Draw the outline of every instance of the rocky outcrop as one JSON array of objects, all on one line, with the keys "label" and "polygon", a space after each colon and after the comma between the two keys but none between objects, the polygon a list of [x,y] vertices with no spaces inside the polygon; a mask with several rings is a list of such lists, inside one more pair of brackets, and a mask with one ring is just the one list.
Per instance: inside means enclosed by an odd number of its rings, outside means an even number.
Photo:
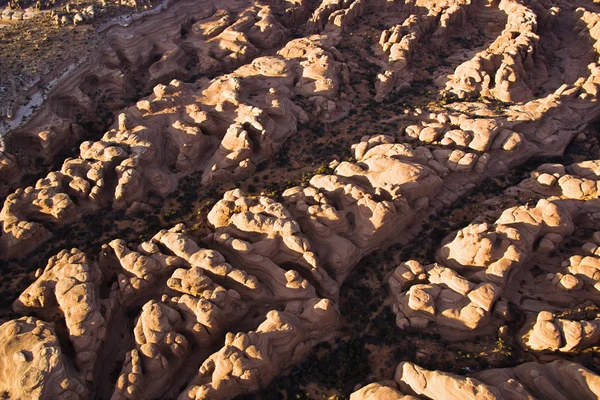
[{"label": "rocky outcrop", "polygon": [[428,40],[442,41],[449,36],[453,29],[459,28],[465,24],[467,15],[471,4],[471,0],[457,0],[444,2],[424,2],[416,1],[414,5],[409,2],[405,7],[415,11],[419,8],[427,10],[427,14],[412,14],[401,23],[381,33],[378,51],[385,60],[382,64],[384,65],[383,72],[379,73],[375,85],[376,93],[375,100],[382,101],[394,91],[410,87],[410,83],[413,79],[413,74],[409,66],[413,55],[417,50],[420,42]]},{"label": "rocky outcrop", "polygon": [[403,394],[394,388],[395,382],[390,386],[379,383],[372,383],[352,393],[349,400],[418,400],[418,398],[413,396]]},{"label": "rocky outcrop", "polygon": [[[269,382],[282,370],[303,358],[310,349],[338,326],[337,306],[330,299],[317,297],[313,282],[328,295],[336,294],[339,286],[319,269],[308,242],[291,216],[282,205],[264,197],[253,199],[235,191],[227,194],[208,215],[216,230],[203,240],[223,252],[202,248],[187,234],[183,225],[158,232],[153,238],[134,247],[120,240],[114,240],[102,248],[96,264],[78,250],[64,251],[53,257],[36,281],[23,293],[14,306],[15,310],[66,325],[69,340],[75,351],[74,366],[67,360],[65,368],[74,368],[73,379],[91,381],[86,385],[79,384],[81,397],[86,398],[102,383],[94,380],[94,374],[115,355],[110,352],[124,336],[126,327],[119,322],[143,299],[154,298],[142,305],[133,332],[135,347],[122,354],[125,360],[112,399],[154,399],[178,394],[179,386],[172,383],[186,377],[178,375],[178,371],[187,370],[204,361],[197,377],[190,380],[181,398],[230,398],[235,395],[255,391]],[[209,357],[210,351],[228,330],[233,328],[253,309],[258,312],[251,320],[267,316],[254,331],[229,333],[223,350]],[[298,269],[312,272],[308,281],[299,274]],[[238,363],[245,357],[252,359],[248,365]],[[64,353],[57,347],[56,357],[65,358]],[[283,309],[273,309],[272,303],[283,304]],[[234,346],[239,357],[231,356]],[[248,376],[245,367],[252,370],[252,376]],[[54,390],[49,382],[47,390]]]},{"label": "rocky outcrop", "polygon": [[528,324],[524,329],[525,333],[522,338],[524,346],[538,351],[545,350],[568,352],[585,349],[596,344],[600,338],[600,319],[588,321],[581,321],[559,318],[555,318],[550,312],[544,311],[536,315],[534,325]]},{"label": "rocky outcrop", "polygon": [[139,317],[134,330],[136,349],[127,354],[122,372],[117,381],[115,392],[111,399],[118,399],[160,397],[170,382],[174,373],[182,366],[182,362],[189,350],[189,344],[186,338],[175,330],[174,326],[182,324],[181,314],[161,303],[152,301],[145,304]]},{"label": "rocky outcrop", "polygon": [[50,321],[64,319],[69,334],[69,338],[75,350],[75,363],[80,374],[88,381],[93,380],[93,370],[97,355],[107,334],[106,318],[110,313],[110,303],[101,301],[99,290],[99,286],[102,280],[102,274],[97,265],[90,263],[85,254],[73,248],[70,252],[65,250],[50,259],[45,269],[41,275],[18,299],[14,305],[16,311],[27,314],[34,313]]},{"label": "rocky outcrop", "polygon": [[442,242],[442,246],[438,252],[437,259],[455,270],[476,271],[471,275],[478,280],[492,282],[505,286],[512,270],[520,265],[533,254],[536,240],[541,239],[540,245],[552,246],[573,231],[573,224],[570,214],[555,204],[545,200],[540,200],[535,208],[517,207],[504,211],[492,228],[486,224],[471,225],[458,232],[452,239],[448,238]]},{"label": "rocky outcrop", "polygon": [[513,368],[493,369],[476,373],[472,377],[497,388],[503,397],[510,398],[514,396],[541,398],[572,398],[591,399],[600,396],[600,381],[598,375],[578,364],[562,360],[558,360],[546,364],[534,363],[535,362],[525,363]]},{"label": "rocky outcrop", "polygon": [[99,263],[104,269],[106,278],[116,280],[111,289],[113,298],[119,303],[128,305],[136,301],[138,297],[147,295],[158,281],[166,277],[176,268],[184,265],[184,261],[176,257],[161,252],[159,247],[161,238],[165,232],[161,231],[150,240],[139,245],[136,249],[132,249],[123,241],[118,239],[111,241],[108,245],[104,245],[99,258]]},{"label": "rocky outcrop", "polygon": [[[161,301],[151,300],[143,306],[134,331],[136,347],[128,353],[112,399],[141,398],[159,398],[168,391],[179,370],[194,361],[190,354],[195,351],[208,351],[226,330],[231,327],[249,311],[249,307],[236,290],[217,285],[208,275],[218,269],[219,258],[224,261],[221,255],[215,252],[211,255],[207,250],[200,250],[194,242],[176,229],[169,232],[164,232],[160,238],[162,245],[183,256],[190,261],[191,268],[177,268],[167,281],[167,287],[179,295],[172,297],[163,294]],[[227,266],[221,261],[221,266]],[[186,337],[194,340],[190,342]]]},{"label": "rocky outcrop", "polygon": [[[390,291],[395,300],[394,310],[399,328],[433,329],[447,337],[457,339],[469,334],[489,332],[494,327],[493,320],[502,321],[506,300],[511,300],[529,311],[554,310],[571,307],[589,299],[594,299],[595,269],[586,270],[592,278],[577,271],[581,257],[576,257],[567,263],[541,261],[552,259],[551,255],[561,242],[573,234],[576,220],[586,214],[597,210],[599,174],[593,173],[598,163],[586,162],[568,167],[571,172],[579,171],[585,177],[568,174],[562,165],[544,165],[518,186],[507,191],[521,193],[537,191],[541,196],[535,207],[517,206],[505,210],[494,224],[474,223],[445,238],[436,255],[437,264],[423,266],[414,260],[402,263],[389,278]],[[537,322],[529,324],[524,333],[523,345],[537,350],[561,348],[565,351],[586,347],[595,340],[597,327],[593,321],[553,320],[552,314],[546,311],[537,314]],[[528,278],[529,268],[540,263],[547,265],[547,275]],[[530,297],[534,291],[541,301],[533,301]],[[592,252],[596,245],[591,243],[584,246]],[[514,282],[519,282],[526,287],[515,289]]]},{"label": "rocky outcrop", "polygon": [[437,371],[430,371],[410,362],[402,362],[397,366],[394,378],[403,392],[417,395],[422,398],[437,399],[447,398],[478,399],[494,400],[502,398],[497,389],[484,384],[478,380]]},{"label": "rocky outcrop", "polygon": [[332,331],[337,322],[337,311],[328,299],[315,299],[304,302],[290,302],[284,311],[272,311],[267,314],[267,319],[255,330],[247,333],[228,334],[223,348],[208,358],[201,366],[197,377],[193,379],[192,384],[180,395],[178,399],[230,399],[239,394],[253,392],[272,380],[279,371],[302,359],[313,345],[320,341],[319,336],[324,332]]},{"label": "rocky outcrop", "polygon": [[25,317],[10,321],[0,326],[0,353],[4,361],[0,367],[0,389],[5,397],[10,398],[53,399],[57,398],[74,399],[85,399],[85,387],[74,377],[74,373],[61,351],[58,339],[53,324],[30,317]]},{"label": "rocky outcrop", "polygon": [[424,266],[413,260],[404,263],[395,270],[389,281],[391,293],[397,293],[393,310],[396,314],[396,323],[402,330],[410,327],[418,329],[425,329],[432,322],[436,324],[438,331],[450,334],[460,335],[461,331],[469,331],[479,329],[489,323],[491,318],[491,312],[501,292],[500,288],[493,283],[473,283],[453,270],[436,264]]},{"label": "rocky outcrop", "polygon": [[362,15],[368,5],[368,0],[325,0],[320,3],[319,7],[315,10],[306,23],[306,31],[309,33],[317,33],[326,30],[338,32],[348,29],[354,20]]},{"label": "rocky outcrop", "polygon": [[[39,84],[20,97],[13,99],[22,109],[15,109],[16,119],[0,123],[0,134],[6,134],[11,154],[17,154],[16,164],[27,172],[37,169],[31,161],[37,158],[44,159],[49,165],[59,153],[77,144],[83,134],[90,138],[89,126],[102,124],[121,112],[130,99],[140,100],[140,93],[147,93],[158,84],[167,84],[173,79],[192,81],[200,77],[222,75],[250,62],[263,52],[280,46],[290,33],[282,24],[297,25],[307,19],[307,6],[305,2],[286,2],[275,4],[249,1],[235,2],[225,0],[216,2],[179,1],[127,22],[127,26],[113,25],[107,27],[105,45],[97,49],[86,61],[79,60],[68,68],[51,72],[62,75],[53,80],[47,65],[39,68],[45,71],[35,82]],[[14,184],[19,177],[5,173],[6,181]],[[0,195],[4,195],[10,186],[0,188]]]},{"label": "rocky outcrop", "polygon": [[449,81],[446,85],[446,89],[461,98],[473,96],[481,96],[493,98],[506,102],[521,102],[529,100],[533,97],[532,89],[533,81],[542,82],[549,77],[543,60],[538,56],[539,38],[537,34],[538,17],[530,8],[516,1],[510,0],[504,0],[499,3],[499,8],[506,13],[507,18],[504,30],[488,48],[478,53],[470,60],[457,67]]},{"label": "rocky outcrop", "polygon": [[[52,172],[34,186],[7,196],[1,216],[4,233],[0,239],[6,257],[29,252],[50,237],[50,232],[36,222],[27,222],[32,218],[59,224],[70,223],[89,213],[95,212],[110,205],[114,208],[125,208],[153,193],[164,196],[176,189],[179,178],[192,172],[204,171],[203,184],[238,179],[253,172],[256,164],[272,155],[289,136],[296,132],[297,123],[309,120],[306,113],[289,99],[294,95],[335,97],[339,87],[340,66],[327,51],[314,42],[303,40],[297,43],[293,41],[280,51],[281,56],[259,58],[232,73],[210,82],[202,81],[198,87],[175,80],[166,85],[155,85],[152,95],[120,114],[115,124],[99,141],[81,143],[79,158],[66,160],[61,171]],[[106,179],[116,174],[117,180]]]},{"label": "rocky outcrop", "polygon": [[[337,292],[337,285],[319,264],[308,240],[302,233],[300,227],[283,205],[265,197],[254,199],[244,195],[238,190],[224,194],[224,199],[219,201],[208,215],[208,220],[215,228],[215,233],[210,236],[218,246],[222,246],[224,251],[237,251],[240,262],[244,264],[247,271],[259,266],[267,271],[253,273],[262,281],[283,281],[288,290],[292,288],[310,293],[311,284],[300,276],[308,275],[323,293],[333,297]],[[292,265],[303,273],[282,270],[281,266]],[[273,274],[269,280],[265,279],[265,273]],[[267,272],[271,267],[273,272]],[[269,288],[274,292],[274,288]]]},{"label": "rocky outcrop", "polygon": [[[226,399],[257,392],[339,329],[340,289],[364,256],[385,247],[384,263],[436,219],[431,218],[457,202],[486,179],[514,173],[530,158],[561,155],[574,138],[592,152],[597,144],[586,129],[597,117],[597,65],[579,66],[583,50],[596,47],[596,13],[562,4],[559,10],[542,1],[479,4],[468,1],[284,1],[191,2],[181,0],[162,14],[164,29],[153,18],[108,30],[108,47],[99,51],[102,64],[77,70],[50,97],[23,134],[35,153],[49,159],[84,136],[82,116],[95,113],[103,103],[95,97],[113,98],[117,118],[100,138],[92,137],[79,145],[79,153],[30,187],[17,189],[7,197],[0,215],[0,257],[24,257],[57,231],[111,208],[142,215],[155,200],[177,192],[181,178],[191,177],[200,187],[186,185],[186,200],[202,189],[211,197],[224,193],[208,212],[198,208],[192,230],[181,224],[155,233],[150,239],[134,243],[112,237],[97,251],[64,250],[53,257],[13,305],[16,312],[33,316],[7,322],[0,330],[20,339],[0,341],[0,351],[8,355],[0,385],[12,397],[146,399]],[[490,211],[442,241],[434,258],[422,263],[405,259],[386,277],[398,328],[437,334],[444,340],[465,340],[477,336],[487,337],[504,325],[522,325],[516,339],[522,350],[541,357],[578,357],[597,343],[600,330],[592,303],[598,303],[600,242],[598,229],[600,161],[586,161],[567,166],[545,163],[520,184],[481,205]],[[425,369],[406,361],[397,368],[395,380],[368,385],[351,396],[355,399],[479,398],[598,398],[597,375],[577,364],[558,361],[483,371],[466,377]],[[253,193],[265,189],[267,175],[300,168],[305,155],[293,149],[269,164],[288,139],[303,152],[334,142],[322,134],[320,121],[333,122],[348,113],[349,118],[334,130],[343,141],[353,137],[352,150],[298,185],[272,197],[247,194],[231,185],[257,172],[256,181],[239,183]],[[406,95],[422,108],[387,95],[419,78],[419,87],[446,73],[443,68],[459,65],[447,84],[448,96],[433,100],[431,93]],[[11,138],[0,154],[1,174],[20,176],[19,157],[27,157]],[[42,346],[34,379],[39,386],[14,384],[34,376],[23,370],[29,349]],[[567,53],[557,53],[555,67],[544,59],[560,42],[573,43],[574,35],[584,40],[571,59]],[[442,46],[448,40],[466,46],[454,58],[418,51]],[[350,59],[374,30],[381,39],[363,61]],[[486,29],[480,46],[452,36],[453,27],[465,27],[469,38]],[[362,96],[389,101],[360,107]],[[383,78],[375,84],[372,63],[383,69]],[[500,24],[504,28],[491,44],[486,42]],[[138,102],[120,102],[126,92]],[[388,323],[385,314],[369,323]],[[390,364],[368,376],[389,372]],[[368,272],[383,276],[379,268]]]},{"label": "rocky outcrop", "polygon": [[569,399],[574,398],[590,399],[598,397],[600,379],[597,375],[578,364],[566,361],[558,360],[545,364],[532,362],[523,364],[513,368],[492,369],[472,374],[467,377],[436,371],[430,371],[410,362],[403,362],[398,365],[394,379],[398,389],[402,392],[423,399],[440,400],[448,397],[466,399],[488,399],[492,400],[515,399],[560,398]]},{"label": "rocky outcrop", "polygon": [[[96,266],[76,250],[61,253],[15,305],[17,310],[34,313],[48,320],[65,320],[74,348],[86,357],[76,357],[79,379],[91,378],[85,371],[99,369],[107,356],[99,347],[123,329],[109,322],[137,304],[140,299],[151,299],[143,304],[132,335],[135,347],[123,355],[125,361],[112,398],[119,399],[178,395],[182,398],[224,398],[255,391],[269,383],[278,372],[295,363],[337,326],[337,309],[334,302],[340,286],[362,256],[404,230],[408,238],[419,219],[410,211],[430,212],[430,200],[447,190],[452,177],[473,176],[450,167],[450,162],[423,147],[397,143],[389,136],[366,137],[353,148],[356,161],[340,163],[332,175],[315,175],[308,186],[288,189],[283,195],[283,204],[263,196],[251,197],[238,190],[228,191],[207,215],[213,231],[199,243],[187,234],[182,224],[159,232],[150,240],[135,247],[117,239],[103,247]],[[395,296],[398,325],[402,328],[433,329],[445,336],[480,334],[503,318],[507,300],[522,301],[507,289],[512,276],[522,272],[527,259],[546,254],[563,238],[571,234],[577,215],[596,210],[598,167],[594,161],[569,166],[545,165],[512,191],[533,193],[541,197],[535,207],[519,206],[505,211],[495,224],[474,224],[445,240],[438,254],[438,264],[425,266],[409,261],[398,267],[389,282]],[[211,355],[208,351],[238,320],[250,325],[256,320],[258,328],[229,333],[223,349]],[[79,288],[85,292],[84,313],[67,311],[70,292],[60,288]],[[176,371],[189,370],[202,361],[197,377],[176,376]],[[543,341],[543,329],[533,328],[531,344]],[[182,394],[165,382],[174,380],[189,386]],[[250,309],[257,309],[267,320],[248,317]],[[584,246],[595,255],[594,244]],[[543,199],[550,189],[550,200]],[[585,338],[579,348],[590,342]]]}]

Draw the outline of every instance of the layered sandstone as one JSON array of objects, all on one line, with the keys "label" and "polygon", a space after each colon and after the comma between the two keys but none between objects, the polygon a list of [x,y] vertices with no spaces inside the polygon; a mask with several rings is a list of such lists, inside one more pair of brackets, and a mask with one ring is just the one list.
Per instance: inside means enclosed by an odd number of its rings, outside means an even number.
[{"label": "layered sandstone", "polygon": [[[112,209],[144,214],[149,206],[143,203],[151,194],[160,200],[178,191],[182,177],[198,177],[197,192],[219,189],[218,199],[205,214],[206,222],[198,231],[179,223],[132,243],[115,236],[106,239],[100,250],[58,249],[12,306],[22,317],[0,325],[0,349],[6,361],[0,370],[0,390],[12,398],[227,399],[258,392],[309,354],[316,344],[338,335],[340,291],[361,260],[376,249],[394,250],[419,239],[422,229],[488,179],[512,175],[530,159],[539,165],[527,179],[484,204],[495,212],[492,220],[481,217],[443,239],[430,263],[403,258],[385,279],[398,329],[459,341],[495,334],[502,325],[518,325],[513,338],[523,353],[538,357],[578,357],[598,344],[600,321],[594,310],[600,300],[600,160],[544,164],[539,157],[561,156],[574,139],[593,151],[592,127],[598,117],[597,12],[561,2],[501,0],[498,4],[463,0],[437,2],[337,1],[246,1],[192,2],[181,0],[155,16],[108,30],[106,49],[66,78],[45,100],[43,108],[0,146],[1,188],[8,188],[29,168],[20,161],[35,154],[49,161],[77,142],[80,151],[31,186],[18,188],[6,197],[0,216],[0,258],[23,258],[63,228]],[[409,361],[400,364],[390,379],[356,389],[351,399],[412,399],[598,398],[599,376],[577,363],[560,359],[459,375],[423,368]],[[262,177],[297,168],[301,160],[282,159],[276,170],[271,162],[289,139],[304,151],[324,143],[306,144],[301,129],[322,127],[317,121],[340,121],[368,95],[372,101],[346,133],[353,136],[350,156],[335,161],[298,185],[268,196],[221,188],[271,167]],[[100,137],[90,137],[77,114],[96,114],[104,103],[95,96],[113,98],[116,118]],[[395,104],[405,89],[416,89],[425,75],[444,96],[421,102],[430,92],[409,97],[424,107]],[[367,31],[377,37],[366,51],[372,70],[362,72],[347,44]],[[485,31],[482,42],[452,56],[423,53],[447,45],[454,50],[461,32]],[[394,105],[389,120],[376,121],[367,114],[388,101]],[[120,100],[135,92],[135,104]],[[421,67],[425,58],[432,72]]]},{"label": "layered sandstone", "polygon": [[[569,268],[569,262],[551,261],[554,252],[563,241],[573,234],[576,223],[587,215],[596,214],[598,205],[598,185],[597,162],[586,162],[565,168],[561,165],[543,165],[521,184],[506,192],[536,192],[540,198],[535,206],[516,206],[505,210],[494,224],[474,223],[444,239],[436,255],[437,263],[424,266],[415,261],[403,262],[389,278],[390,291],[395,298],[394,310],[400,328],[433,329],[445,336],[456,339],[469,335],[490,332],[507,317],[502,310],[506,308],[506,301],[512,301],[528,311],[545,311],[536,316],[537,321],[523,343],[534,350],[584,347],[596,341],[596,322],[558,320],[554,323],[551,311],[564,310],[596,297],[594,270],[587,270],[587,276]],[[542,276],[528,278],[532,265],[544,265],[547,273]],[[539,301],[531,300],[529,293],[535,292]],[[591,243],[585,247],[593,250],[595,245]]]},{"label": "layered sandstone", "polygon": [[547,364],[526,363],[513,368],[491,369],[465,377],[437,371],[431,371],[410,362],[403,362],[398,365],[393,381],[371,384],[352,394],[352,399],[423,399],[440,400],[449,398],[499,400],[510,399],[571,398],[594,399],[599,395],[600,377],[578,364],[565,361],[555,361]]}]

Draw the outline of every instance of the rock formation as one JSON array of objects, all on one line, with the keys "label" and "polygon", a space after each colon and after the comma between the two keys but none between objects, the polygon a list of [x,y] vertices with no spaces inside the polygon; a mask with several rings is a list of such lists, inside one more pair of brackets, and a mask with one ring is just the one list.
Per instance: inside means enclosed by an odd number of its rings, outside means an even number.
[{"label": "rock formation", "polygon": [[[310,349],[337,326],[337,309],[331,300],[317,297],[315,287],[290,266],[314,271],[312,281],[320,285],[327,294],[336,293],[338,286],[321,274],[296,223],[280,204],[266,198],[258,198],[255,205],[238,191],[228,194],[209,214],[216,230],[204,240],[223,250],[223,254],[241,269],[234,267],[218,251],[202,248],[186,234],[183,225],[159,232],[150,240],[133,249],[116,239],[103,247],[96,263],[91,263],[80,250],[67,250],[50,259],[47,267],[14,305],[16,311],[38,315],[48,321],[64,322],[76,355],[74,363],[60,368],[72,368],[75,381],[90,381],[87,388],[80,383],[78,391],[85,399],[100,382],[93,380],[92,372],[102,367],[114,355],[107,353],[126,326],[119,326],[125,311],[134,309],[141,299],[155,296],[143,305],[132,334],[136,347],[126,352],[122,369],[112,399],[158,398],[179,388],[171,385],[178,372],[203,360],[221,337],[252,309],[267,310],[265,319],[254,332],[228,333],[223,351],[218,351],[204,361],[197,376],[181,396],[184,398],[224,398],[257,390],[270,382],[279,371],[302,359]],[[269,212],[279,216],[280,222],[262,220],[263,230],[270,228],[270,237],[261,242],[247,242],[237,238],[254,229],[258,235],[261,219]],[[245,219],[229,214],[240,206],[229,206],[227,200],[239,200],[250,207],[240,213]],[[252,366],[238,365],[241,354],[254,360]],[[283,310],[270,310],[271,302],[283,303]],[[254,376],[245,376],[245,368],[252,368]],[[239,385],[239,379],[251,378],[248,384]],[[47,390],[52,393],[55,384],[49,381]],[[240,352],[237,358],[231,355],[231,349]],[[57,355],[61,359],[64,355],[57,346]]]},{"label": "rock formation", "polygon": [[372,384],[352,394],[352,399],[378,399],[376,390],[388,394],[390,399],[423,399],[440,400],[448,398],[501,400],[508,399],[572,398],[592,399],[599,396],[600,377],[578,364],[566,361],[556,361],[546,364],[532,362],[523,364],[513,368],[492,369],[472,374],[467,377],[436,371],[430,371],[410,362],[403,362],[398,365],[393,381]]},{"label": "rock formation", "polygon": [[14,304],[15,310],[25,314],[34,312],[47,320],[51,320],[63,318],[69,333],[69,338],[75,350],[75,363],[79,371],[85,379],[89,381],[93,380],[93,370],[98,352],[107,334],[106,320],[105,315],[110,312],[110,306],[108,302],[100,302],[99,288],[102,278],[102,274],[97,265],[91,264],[83,253],[73,248],[70,252],[65,250],[50,259],[46,268],[38,280],[25,291]]},{"label": "rock formation", "polygon": [[[8,192],[0,212],[0,266],[23,265],[23,271],[35,271],[40,254],[26,258],[55,235],[65,234],[84,218],[122,209],[122,226],[153,212],[149,202],[173,201],[183,185],[187,196],[216,200],[197,209],[194,228],[178,215],[174,224],[165,214],[136,240],[101,231],[92,246],[67,249],[56,243],[44,251],[53,255],[12,305],[19,317],[0,325],[0,394],[10,398],[131,399],[228,399],[259,392],[283,372],[303,361],[317,344],[337,336],[367,334],[345,331],[343,287],[362,259],[380,248],[394,270],[373,270],[385,279],[388,298],[366,317],[370,324],[387,324],[386,304],[395,315],[395,332],[402,340],[405,331],[448,343],[503,333],[526,355],[509,368],[486,368],[463,377],[403,361],[392,376],[378,377],[399,361],[374,369],[365,387],[356,387],[351,399],[471,399],[599,398],[600,385],[592,354],[600,339],[600,166],[597,134],[600,40],[596,7],[557,0],[445,1],[322,0],[197,1],[180,0],[139,18],[93,29],[105,30],[106,40],[96,53],[63,76],[41,99],[39,111],[2,124],[9,132],[0,143],[0,196]],[[503,193],[480,202],[483,213],[451,233],[436,218],[465,198],[506,177],[514,178]],[[411,242],[417,243],[431,224],[448,234],[422,262],[395,253]],[[324,159],[320,148],[327,146],[337,155],[308,176]],[[337,143],[354,143],[346,154]],[[21,290],[28,280],[8,283]],[[532,173],[518,185],[524,168]],[[77,24],[92,21],[80,13]]]},{"label": "rock formation", "polygon": [[473,58],[457,67],[446,86],[447,90],[455,94],[460,98],[471,96],[480,96],[489,97],[506,102],[521,102],[529,100],[533,97],[532,88],[534,82],[538,85],[548,78],[543,57],[538,56],[539,38],[537,33],[538,17],[531,8],[516,1],[504,0],[499,3],[498,8],[506,13],[506,24],[502,32],[488,48],[477,54]]},{"label": "rock formation", "polygon": [[535,318],[535,322],[523,339],[524,345],[533,350],[557,350],[566,352],[584,349],[596,344],[600,338],[600,319],[588,321],[581,321],[559,318],[555,318],[549,311],[541,311]]},{"label": "rock formation", "polygon": [[443,2],[423,2],[419,1],[409,2],[405,7],[415,11],[419,9],[424,11],[420,14],[412,14],[401,23],[381,33],[378,51],[387,59],[382,63],[385,67],[383,72],[378,74],[375,86],[376,90],[376,100],[382,101],[393,91],[408,87],[413,79],[413,75],[408,66],[421,41],[428,40],[444,41],[448,36],[451,29],[458,29],[466,23],[466,17],[472,2],[468,0],[458,0]]},{"label": "rock formation", "polygon": [[6,323],[0,326],[0,347],[3,361],[0,374],[1,378],[0,389],[7,398],[27,398],[50,399],[59,397],[71,399],[86,399],[85,387],[76,377],[74,371],[69,365],[60,348],[59,342],[53,324],[30,317],[24,317]]},{"label": "rock formation", "polygon": [[337,311],[328,299],[315,299],[304,303],[296,301],[290,303],[285,311],[270,311],[265,321],[254,331],[227,335],[224,347],[204,361],[197,376],[192,380],[192,384],[180,395],[178,399],[229,399],[243,393],[255,392],[266,383],[271,381],[278,372],[295,362],[302,359],[319,338],[323,330],[327,332],[333,328],[337,321]]},{"label": "rock formation", "polygon": [[[414,260],[402,263],[389,278],[390,290],[396,301],[394,307],[399,328],[433,329],[447,337],[457,339],[467,334],[488,332],[494,325],[491,321],[506,318],[502,314],[507,300],[523,306],[526,311],[547,310],[539,314],[523,343],[535,350],[564,348],[568,351],[595,341],[597,333],[596,322],[559,320],[553,323],[553,315],[547,311],[569,308],[595,296],[593,287],[596,283],[593,278],[566,268],[569,264],[549,260],[561,242],[574,233],[574,221],[589,213],[595,213],[598,202],[598,187],[597,161],[571,165],[567,171],[562,165],[544,164],[517,187],[508,189],[507,193],[531,191],[540,194],[536,206],[517,206],[505,210],[494,224],[474,223],[444,239],[436,255],[437,264],[424,266]],[[547,273],[543,277],[526,279],[532,272],[527,268],[544,263]],[[534,301],[529,296],[534,292],[547,302]],[[580,274],[587,278],[587,291]],[[596,246],[591,243],[585,247],[591,250]],[[595,277],[593,270],[587,274]]]},{"label": "rock formation", "polygon": [[[178,178],[193,172],[204,171],[203,182],[207,184],[237,179],[254,172],[255,165],[272,155],[289,136],[295,133],[298,121],[307,121],[307,114],[290,99],[293,95],[335,97],[339,86],[340,65],[316,43],[304,41],[299,52],[300,44],[293,41],[279,51],[280,56],[258,58],[230,74],[211,81],[202,81],[197,85],[174,80],[167,85],[160,84],[154,87],[153,94],[120,114],[112,128],[98,142],[86,141],[81,144],[79,158],[65,160],[61,171],[51,172],[32,187],[17,191],[7,197],[2,213],[3,234],[0,240],[6,257],[31,251],[50,237],[50,232],[38,223],[27,221],[31,217],[57,224],[72,223],[86,214],[96,212],[108,206],[123,209],[153,193],[164,196],[176,190]],[[117,179],[107,179],[116,174]]]},{"label": "rock formation", "polygon": [[390,386],[384,384],[376,383],[372,383],[351,394],[350,399],[355,400],[414,400],[419,398],[412,396],[403,394],[394,388],[396,386],[395,383]]}]

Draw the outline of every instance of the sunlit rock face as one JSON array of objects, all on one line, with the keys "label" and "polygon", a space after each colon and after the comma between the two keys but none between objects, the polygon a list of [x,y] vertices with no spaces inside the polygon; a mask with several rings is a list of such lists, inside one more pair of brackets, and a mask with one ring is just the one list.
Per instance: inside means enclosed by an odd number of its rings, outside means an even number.
[{"label": "sunlit rock face", "polygon": [[[480,366],[459,376],[438,365],[396,359],[381,368],[364,367],[372,374],[347,394],[353,400],[405,399],[591,399],[600,397],[600,380],[591,353],[600,339],[600,164],[595,133],[599,76],[598,14],[593,6],[546,0],[485,2],[464,0],[395,2],[382,0],[180,1],[124,25],[107,28],[104,46],[60,81],[45,97],[39,110],[0,141],[0,258],[36,273],[21,281],[10,319],[0,326],[0,393],[9,398],[56,399],[227,399],[256,394],[306,359],[318,344],[328,340],[335,347],[348,331],[344,285],[368,268],[376,269],[382,283],[368,282],[370,289],[384,297],[382,306],[367,310],[369,323],[385,324],[387,335],[416,336],[453,344],[501,334],[525,356],[506,368]],[[119,224],[131,230],[144,216],[157,219],[150,230],[135,226],[136,237],[101,231],[92,246],[64,246],[57,234],[77,234],[86,219],[122,214]],[[466,208],[460,201],[480,191],[486,211],[449,232],[437,220],[445,211]],[[156,204],[179,206],[177,195],[184,185],[196,200],[215,199],[189,216],[156,217]],[[105,105],[92,92],[114,100],[113,119],[90,130]],[[423,247],[436,243],[427,260],[404,256],[403,247],[410,243]],[[359,264],[374,251],[380,251],[394,267]],[[371,339],[369,363],[376,364],[390,350]],[[322,163],[318,147],[334,147],[335,156]],[[340,132],[350,145],[337,149]],[[506,185],[487,193],[490,181]],[[83,113],[90,124],[80,124]]]},{"label": "sunlit rock face", "polygon": [[525,363],[514,368],[492,369],[472,374],[468,377],[437,371],[431,371],[410,362],[402,362],[396,368],[394,380],[371,384],[351,394],[351,399],[380,399],[384,398],[405,400],[424,399],[442,400],[450,396],[454,398],[499,400],[504,399],[569,398],[579,397],[584,398],[595,398],[599,395],[598,376],[580,365],[566,361],[559,360],[544,364],[533,362]]}]

